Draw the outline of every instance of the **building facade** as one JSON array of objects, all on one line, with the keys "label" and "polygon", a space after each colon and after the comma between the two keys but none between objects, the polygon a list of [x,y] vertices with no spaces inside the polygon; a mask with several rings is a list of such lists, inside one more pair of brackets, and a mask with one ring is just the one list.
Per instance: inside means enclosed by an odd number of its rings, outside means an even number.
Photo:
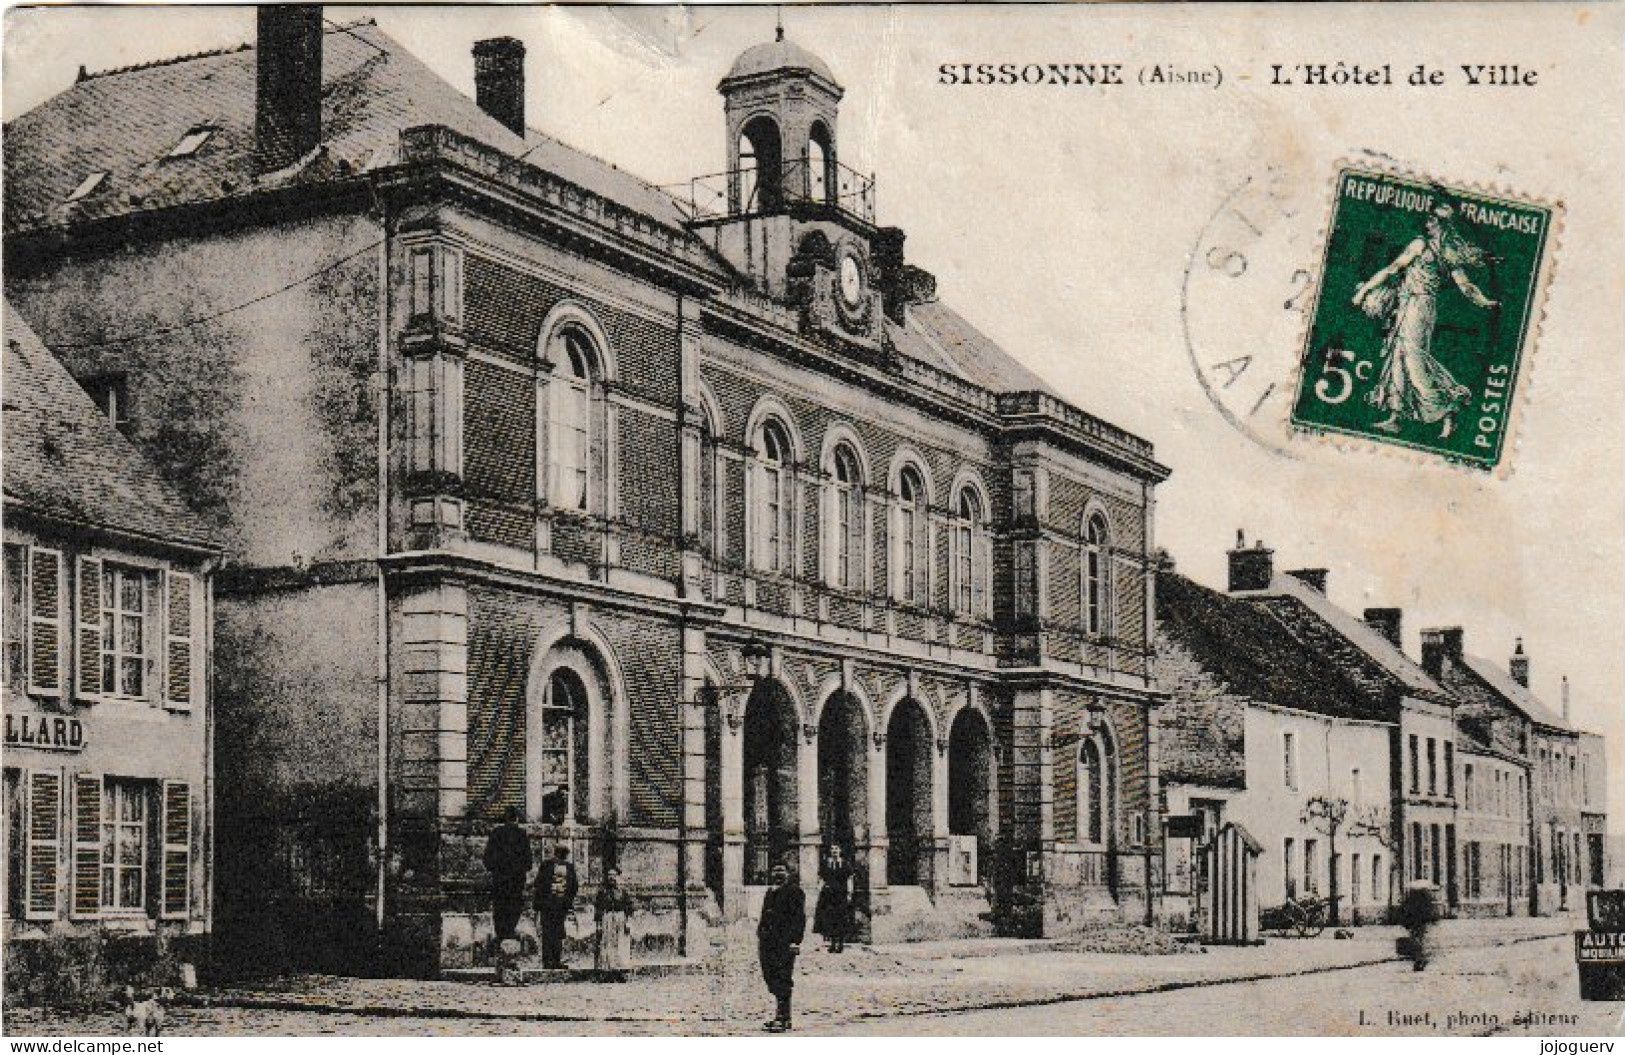
[{"label": "building facade", "polygon": [[[1158,683],[1171,699],[1158,713],[1162,727],[1162,773],[1168,816],[1199,816],[1198,855],[1225,822],[1239,822],[1262,848],[1255,867],[1260,906],[1268,909],[1302,896],[1337,897],[1337,923],[1384,921],[1393,902],[1389,807],[1389,749],[1395,723],[1332,664],[1283,631],[1279,623],[1256,606],[1202,586],[1166,568],[1158,576]],[[1197,896],[1213,881],[1199,859],[1185,888]]]},{"label": "building facade", "polygon": [[[607,865],[621,867],[642,906],[633,928],[643,955],[694,953],[709,927],[745,913],[770,861],[791,858],[810,884],[824,846],[846,844],[858,863],[863,924],[877,937],[1000,928],[1034,934],[1153,914],[1161,874],[1150,639],[1154,488],[1166,475],[1148,443],[1069,405],[938,299],[931,275],[904,260],[904,232],[875,223],[872,182],[839,163],[839,84],[822,61],[782,38],[745,52],[721,82],[728,169],[677,200],[524,124],[523,45],[504,37],[475,47],[476,100],[466,100],[370,24],[324,32],[319,8],[262,8],[256,47],[93,76],[13,124],[7,154],[7,286],[24,314],[76,339],[67,363],[81,378],[121,370],[135,406],[132,433],[225,535],[233,567],[219,578],[220,929],[295,963],[343,967],[382,952],[387,970],[430,971],[478,960],[490,931],[483,839],[505,808],[520,808],[537,847],[569,846],[589,894]],[[88,193],[60,140],[122,144]],[[122,335],[178,327],[163,344]],[[335,938],[310,949],[310,927]]]},{"label": "building facade", "polygon": [[5,339],[3,628],[5,893],[3,927],[7,988],[22,999],[68,996],[74,971],[111,982],[158,976],[173,985],[175,963],[203,961],[211,917],[210,731],[211,579],[220,546],[103,412],[116,413],[116,393],[98,408],[7,303],[4,310]]}]

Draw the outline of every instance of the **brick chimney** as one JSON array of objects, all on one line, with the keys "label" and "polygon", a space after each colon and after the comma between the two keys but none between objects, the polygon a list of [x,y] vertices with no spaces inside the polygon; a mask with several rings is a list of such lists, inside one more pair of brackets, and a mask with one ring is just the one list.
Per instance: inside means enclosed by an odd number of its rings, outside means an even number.
[{"label": "brick chimney", "polygon": [[287,167],[315,149],[321,141],[323,11],[320,5],[276,4],[257,7],[257,71],[255,108],[256,164],[261,173]]},{"label": "brick chimney", "polygon": [[1462,627],[1450,627],[1423,629],[1421,633],[1422,653],[1422,665],[1429,675],[1436,679],[1442,677],[1444,666],[1447,659],[1454,664],[1459,664],[1462,658],[1464,633]]},{"label": "brick chimney", "polygon": [[1367,608],[1362,615],[1365,623],[1403,652],[1402,623],[1402,608]]},{"label": "brick chimney", "polygon": [[1570,718],[1570,695],[1569,680],[1567,675],[1563,675],[1561,682],[1561,711],[1563,719],[1567,722]]},{"label": "brick chimney", "polygon": [[1325,595],[1327,585],[1328,569],[1322,568],[1305,568],[1303,569],[1290,570],[1285,573],[1302,582],[1320,594]]},{"label": "brick chimney", "polygon": [[1514,652],[1509,660],[1508,670],[1511,678],[1526,689],[1529,684],[1529,658],[1524,651],[1521,636],[1516,639]]},{"label": "brick chimney", "polygon": [[499,37],[476,41],[472,50],[475,67],[475,95],[478,107],[520,137],[525,135],[525,81],[524,58],[527,50],[521,41],[512,37]]},{"label": "brick chimney", "polygon": [[1246,546],[1243,532],[1238,529],[1235,549],[1229,551],[1229,577],[1228,588],[1231,592],[1249,590],[1264,590],[1269,588],[1273,575],[1273,551],[1265,547],[1260,539],[1250,549]]}]

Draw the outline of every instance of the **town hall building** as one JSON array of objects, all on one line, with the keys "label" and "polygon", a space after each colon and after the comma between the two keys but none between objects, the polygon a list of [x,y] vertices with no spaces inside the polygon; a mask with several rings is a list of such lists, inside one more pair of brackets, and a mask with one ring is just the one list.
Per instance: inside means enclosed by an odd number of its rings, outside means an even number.
[{"label": "town hall building", "polygon": [[1069,404],[939,298],[934,277],[906,257],[904,233],[876,216],[873,180],[842,164],[842,86],[825,62],[781,36],[743,52],[719,82],[726,168],[675,197],[527,126],[523,44],[504,37],[474,47],[476,99],[461,95],[372,24],[325,27],[319,7],[267,7],[254,45],[85,76],[7,127],[6,294],[81,380],[115,376],[127,395],[130,434],[226,543],[216,593],[216,933],[262,965],[429,973],[481,961],[492,927],[482,847],[497,818],[516,807],[539,853],[567,846],[589,894],[614,865],[640,904],[631,927],[641,957],[700,954],[713,928],[746,914],[771,862],[789,860],[813,889],[822,852],[842,844],[857,862],[859,923],[872,939],[998,931],[1042,935],[1157,914],[1162,871],[1152,646],[1155,487],[1168,476],[1149,443]]}]

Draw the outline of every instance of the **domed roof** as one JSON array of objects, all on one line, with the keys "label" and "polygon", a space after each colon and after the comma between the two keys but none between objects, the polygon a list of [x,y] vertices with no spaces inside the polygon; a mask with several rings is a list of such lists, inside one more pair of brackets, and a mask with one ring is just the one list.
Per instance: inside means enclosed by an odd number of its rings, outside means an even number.
[{"label": "domed roof", "polygon": [[783,70],[804,70],[833,84],[839,85],[829,67],[822,59],[791,41],[784,39],[781,29],[776,40],[756,45],[746,50],[736,59],[725,81]]}]

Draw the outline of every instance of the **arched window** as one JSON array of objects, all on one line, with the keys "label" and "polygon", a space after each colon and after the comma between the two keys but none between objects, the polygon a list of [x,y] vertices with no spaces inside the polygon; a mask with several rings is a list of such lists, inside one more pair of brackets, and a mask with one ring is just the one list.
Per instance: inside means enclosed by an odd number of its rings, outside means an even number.
[{"label": "arched window", "polygon": [[1078,756],[1077,785],[1077,833],[1080,842],[1095,845],[1105,844],[1111,832],[1112,797],[1113,791],[1109,751],[1099,736],[1092,736],[1081,744]]},{"label": "arched window", "polygon": [[954,507],[954,519],[950,527],[951,543],[952,601],[954,610],[965,615],[984,617],[988,614],[986,585],[989,561],[989,545],[986,535],[985,514],[981,500],[974,490],[968,486],[961,489]]},{"label": "arched window", "polygon": [[1090,636],[1103,636],[1108,632],[1109,588],[1107,559],[1108,531],[1105,517],[1098,513],[1090,514],[1085,522],[1082,573],[1082,601],[1083,631]]},{"label": "arched window", "polygon": [[550,504],[559,509],[585,511],[589,509],[596,451],[593,416],[593,388],[596,360],[591,341],[583,330],[576,326],[564,326],[554,335],[550,358],[555,365],[549,385],[548,475]]},{"label": "arched window", "polygon": [[708,418],[702,417],[700,425],[696,528],[701,552],[708,556],[717,556],[724,551],[720,530],[718,482],[720,465],[717,440]]},{"label": "arched window", "polygon": [[541,744],[537,760],[540,771],[541,800],[540,815],[544,822],[563,823],[569,816],[582,823],[589,821],[591,764],[587,689],[574,671],[561,668],[553,672],[546,687],[541,709]]},{"label": "arched window", "polygon": [[793,448],[784,425],[776,419],[769,419],[762,426],[754,468],[755,486],[752,498],[753,512],[753,536],[751,543],[755,568],[763,571],[786,575],[793,570],[793,536],[791,526],[793,508]]},{"label": "arched window", "polygon": [[901,471],[899,478],[894,535],[894,559],[896,569],[894,587],[896,597],[905,603],[924,606],[928,599],[928,582],[926,572],[928,558],[927,527],[928,498],[922,477],[914,465],[906,465]]},{"label": "arched window", "polygon": [[825,522],[828,583],[838,589],[859,590],[865,586],[865,510],[862,473],[856,453],[847,443],[836,445],[833,453]]}]

